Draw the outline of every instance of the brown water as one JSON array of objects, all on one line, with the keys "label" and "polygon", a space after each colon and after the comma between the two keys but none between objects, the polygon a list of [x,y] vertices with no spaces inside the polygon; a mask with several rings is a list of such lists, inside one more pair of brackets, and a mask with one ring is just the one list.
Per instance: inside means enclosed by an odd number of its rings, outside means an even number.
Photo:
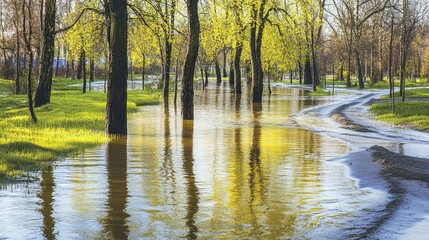
[{"label": "brown water", "polygon": [[264,105],[251,105],[245,93],[241,99],[236,99],[227,86],[196,93],[195,122],[182,122],[179,108],[175,111],[173,106],[156,106],[146,107],[129,121],[129,138],[120,139],[86,152],[78,157],[69,158],[42,172],[40,182],[9,185],[0,190],[0,239],[140,239],[215,238],[238,239],[321,238],[331,237],[340,238],[357,236],[370,227],[372,218],[385,202],[385,195],[377,190],[360,189],[354,180],[349,177],[347,167],[337,162],[328,160],[348,154],[349,148],[341,142],[294,127],[287,117],[307,107],[322,103],[307,96],[304,90],[275,88],[272,98],[264,100]]}]

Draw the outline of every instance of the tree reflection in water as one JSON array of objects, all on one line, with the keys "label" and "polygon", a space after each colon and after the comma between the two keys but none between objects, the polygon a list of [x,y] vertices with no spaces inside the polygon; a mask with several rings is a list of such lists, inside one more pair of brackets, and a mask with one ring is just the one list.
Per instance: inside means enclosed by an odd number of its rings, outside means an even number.
[{"label": "tree reflection in water", "polygon": [[53,175],[53,167],[50,165],[42,169],[41,193],[38,194],[38,196],[42,201],[41,203],[43,207],[39,210],[42,214],[43,218],[43,234],[46,239],[56,239],[55,228],[55,220],[53,217],[53,202],[54,204],[53,194],[55,187],[55,183]]},{"label": "tree reflection in water", "polygon": [[182,128],[182,134],[183,156],[183,168],[184,170],[187,188],[186,192],[187,196],[187,211],[185,219],[186,219],[186,224],[189,230],[186,236],[187,239],[197,239],[198,228],[196,225],[195,217],[198,212],[199,208],[198,206],[199,202],[199,192],[195,180],[194,169],[193,146],[193,121],[184,120]]},{"label": "tree reflection in water", "polygon": [[130,215],[126,212],[127,198],[128,193],[127,184],[127,139],[125,138],[110,141],[107,145],[106,151],[108,186],[108,197],[106,205],[107,215],[104,221],[104,234],[106,234],[108,238],[119,239],[128,239],[129,229],[127,219]]}]

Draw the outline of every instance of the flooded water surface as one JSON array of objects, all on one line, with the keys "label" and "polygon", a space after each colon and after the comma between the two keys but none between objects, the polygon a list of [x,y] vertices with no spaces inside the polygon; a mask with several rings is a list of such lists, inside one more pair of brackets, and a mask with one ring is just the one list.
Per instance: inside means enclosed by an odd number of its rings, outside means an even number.
[{"label": "flooded water surface", "polygon": [[374,226],[390,198],[380,190],[359,187],[356,180],[349,177],[348,168],[334,159],[344,156],[351,150],[345,143],[294,126],[288,118],[304,108],[322,104],[308,96],[304,90],[275,88],[271,99],[265,99],[263,105],[251,105],[245,93],[240,99],[231,94],[229,88],[220,87],[197,93],[195,97],[195,121],[181,121],[180,107],[175,111],[174,106],[152,106],[144,108],[129,120],[129,137],[116,140],[72,158],[68,158],[41,172],[41,181],[32,183],[7,185],[0,192],[0,239],[163,239],[194,238],[209,239],[217,238],[232,239],[332,238],[337,239],[363,237]]}]

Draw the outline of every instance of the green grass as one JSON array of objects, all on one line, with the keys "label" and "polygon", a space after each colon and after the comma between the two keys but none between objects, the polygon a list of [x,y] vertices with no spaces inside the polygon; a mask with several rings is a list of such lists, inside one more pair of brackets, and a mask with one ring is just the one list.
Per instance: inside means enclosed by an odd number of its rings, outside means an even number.
[{"label": "green grass", "polygon": [[314,91],[310,92],[310,96],[330,96],[330,92],[319,87],[317,87],[316,91]]},{"label": "green grass", "polygon": [[[26,173],[39,169],[49,162],[68,155],[80,153],[85,149],[97,146],[107,141],[105,134],[105,109],[106,95],[101,92],[89,92],[85,94],[80,93],[80,89],[70,90],[69,85],[80,81],[65,79],[55,79],[53,83],[53,90],[50,104],[36,109],[36,114],[38,118],[38,123],[33,123],[30,119],[25,95],[16,95],[0,98],[0,179],[10,179],[26,175]],[[151,91],[128,91],[128,112],[135,112],[141,106],[159,103],[159,93]]]},{"label": "green grass", "polygon": [[3,94],[10,94],[14,83],[12,80],[5,80],[0,78],[0,95]]},{"label": "green grass", "polygon": [[391,109],[391,103],[389,102],[374,104],[371,107],[371,111],[377,115],[375,119],[395,124],[402,125],[410,125],[415,128],[420,130],[429,131],[429,102],[425,101],[419,102],[397,102],[395,106],[395,114],[392,114]]},{"label": "green grass", "polygon": [[[429,88],[417,88],[415,89],[406,89],[405,93],[405,97],[408,98],[429,98]],[[399,91],[396,91],[395,93],[395,97],[400,99],[400,95]],[[389,98],[389,95],[384,95],[386,96],[382,96],[383,99]]]}]

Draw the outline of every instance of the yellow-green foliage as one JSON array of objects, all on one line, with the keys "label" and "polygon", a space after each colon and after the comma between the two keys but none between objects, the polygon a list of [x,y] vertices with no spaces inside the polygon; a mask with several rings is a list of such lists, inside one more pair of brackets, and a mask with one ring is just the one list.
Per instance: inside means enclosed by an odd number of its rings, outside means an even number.
[{"label": "yellow-green foliage", "polygon": [[396,110],[394,115],[391,112],[391,104],[392,103],[388,102],[371,105],[371,112],[372,112],[378,115],[375,119],[384,121],[400,125],[411,125],[418,129],[429,131],[429,102],[425,101],[421,101],[419,102],[397,102],[395,106]]},{"label": "yellow-green foliage", "polygon": [[[36,109],[36,114],[38,118],[38,123],[33,123],[30,119],[25,96],[13,96],[0,98],[0,177],[10,177],[22,174],[28,171],[37,169],[45,162],[55,160],[68,154],[78,153],[88,148],[94,147],[103,143],[107,140],[104,132],[105,124],[105,110],[106,94],[99,92],[90,92],[82,95],[79,90],[60,91],[56,90],[51,95],[51,104]],[[128,112],[137,111],[137,106],[159,103],[159,99],[155,93],[149,93],[142,91],[129,91]],[[56,79],[53,86],[63,87],[68,83],[72,83],[76,81]],[[68,82],[63,84],[58,82]]]}]

